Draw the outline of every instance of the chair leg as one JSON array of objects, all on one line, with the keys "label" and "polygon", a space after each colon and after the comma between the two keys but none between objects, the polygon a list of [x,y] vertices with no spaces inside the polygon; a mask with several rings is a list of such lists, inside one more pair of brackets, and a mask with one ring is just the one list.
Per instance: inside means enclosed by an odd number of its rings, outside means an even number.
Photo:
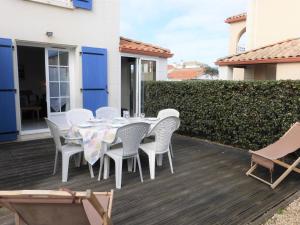
[{"label": "chair leg", "polygon": [[54,167],[53,171],[53,175],[55,175],[57,168],[58,155],[58,151],[56,150],[55,156]]},{"label": "chair leg", "polygon": [[149,161],[150,177],[151,179],[155,179],[155,160],[156,156],[155,158],[155,153],[151,153],[147,156],[149,157]]},{"label": "chair leg", "polygon": [[98,181],[102,180],[101,179],[102,171],[103,169],[104,157],[103,155],[100,159],[100,166],[99,170]]},{"label": "chair leg", "polygon": [[132,172],[133,170],[132,166],[133,168],[133,158],[130,158],[128,159],[127,160],[128,172]]},{"label": "chair leg", "polygon": [[173,148],[172,145],[171,141],[169,147],[171,154],[172,158],[174,158]]},{"label": "chair leg", "polygon": [[136,157],[139,169],[140,177],[142,183],[143,181],[143,177],[141,165],[140,158],[138,154]]},{"label": "chair leg", "polygon": [[172,161],[172,157],[170,151],[168,151],[168,154],[169,162],[172,175],[174,173]]},{"label": "chair leg", "polygon": [[75,166],[79,168],[81,164],[82,153],[77,153],[79,154],[75,155],[74,159],[75,161]]},{"label": "chair leg", "polygon": [[117,189],[121,189],[122,177],[122,168],[123,160],[121,157],[120,159],[116,159],[115,162],[115,171],[116,187]]},{"label": "chair leg", "polygon": [[70,156],[67,154],[62,154],[62,182],[67,182],[68,178],[68,176],[69,162]]},{"label": "chair leg", "polygon": [[134,172],[136,172],[136,168],[137,158],[135,156],[133,164],[134,168]]},{"label": "chair leg", "polygon": [[284,177],[287,177],[299,163],[300,161],[300,157],[284,172],[271,186],[271,188],[274,189],[286,178]]},{"label": "chair leg", "polygon": [[94,178],[94,173],[92,165],[89,163],[88,164],[91,178]]},{"label": "chair leg", "polygon": [[251,167],[250,168],[246,173],[247,176],[251,175],[253,171],[257,168],[257,164],[253,164],[253,162],[251,162]]},{"label": "chair leg", "polygon": [[110,168],[110,158],[106,155],[104,155],[104,179],[108,179],[109,178]]}]

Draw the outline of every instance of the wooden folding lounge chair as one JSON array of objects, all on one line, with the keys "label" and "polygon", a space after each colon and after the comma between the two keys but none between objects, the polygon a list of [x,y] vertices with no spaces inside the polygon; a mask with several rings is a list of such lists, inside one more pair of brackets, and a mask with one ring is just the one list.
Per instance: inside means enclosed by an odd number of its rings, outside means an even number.
[{"label": "wooden folding lounge chair", "polygon": [[61,191],[0,191],[0,206],[5,207],[15,213],[15,224],[18,225],[111,225],[111,211],[112,207],[113,191],[109,192],[93,192],[89,191],[83,192],[72,192],[65,189]]},{"label": "wooden folding lounge chair", "polygon": [[[293,124],[291,128],[276,142],[260,150],[256,151],[248,151],[252,154],[251,163],[251,168],[247,171],[246,175],[251,176],[268,185],[270,185],[273,189],[277,187],[284,179],[284,178],[288,176],[290,172],[294,171],[300,174],[300,169],[296,167],[300,162],[300,157],[298,157],[291,165],[281,160],[284,157],[296,151],[300,148],[300,123],[298,122]],[[270,171],[270,182],[267,181],[253,174],[258,165],[262,166],[266,168]],[[272,174],[274,170],[274,164],[277,164],[287,169],[273,184]]]}]

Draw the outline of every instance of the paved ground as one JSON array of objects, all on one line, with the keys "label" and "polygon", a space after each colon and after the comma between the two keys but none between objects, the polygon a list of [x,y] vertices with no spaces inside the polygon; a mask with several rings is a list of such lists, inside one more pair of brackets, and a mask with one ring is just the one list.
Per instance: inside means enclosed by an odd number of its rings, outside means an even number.
[{"label": "paved ground", "polygon": [[[156,179],[152,181],[149,177],[148,163],[146,155],[141,155],[145,182],[140,184],[139,173],[127,173],[124,167],[122,189],[115,192],[115,197],[113,207],[113,220],[116,225],[154,225],[162,224],[166,225],[187,224],[191,225],[220,224],[246,224],[254,221],[266,211],[276,208],[279,204],[293,195],[298,189],[300,182],[300,178],[296,173],[289,176],[276,190],[272,190],[267,186],[244,175],[249,166],[249,156],[247,152],[241,150],[209,143],[196,139],[177,135],[173,141],[175,157],[174,162],[175,174],[171,175],[166,157],[162,168],[156,168]],[[90,189],[97,191],[106,191],[115,187],[114,174],[107,180],[99,182],[95,179],[90,179],[87,167],[75,168],[70,168],[68,183],[62,185],[60,167],[56,176],[52,176],[52,172],[54,153],[54,146],[52,140],[47,139],[28,142],[3,144],[0,145],[0,190],[23,189],[57,189],[63,186],[79,191]],[[0,213],[0,224],[4,225],[13,224],[13,215],[2,209]],[[99,171],[97,165],[94,172]],[[265,174],[264,169],[259,172]]]}]

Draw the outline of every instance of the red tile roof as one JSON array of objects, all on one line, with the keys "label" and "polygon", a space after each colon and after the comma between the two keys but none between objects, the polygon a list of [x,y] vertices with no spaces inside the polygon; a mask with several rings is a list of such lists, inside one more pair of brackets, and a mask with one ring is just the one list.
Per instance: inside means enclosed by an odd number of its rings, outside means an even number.
[{"label": "red tile roof", "polygon": [[204,68],[187,68],[183,69],[175,69],[171,70],[168,74],[168,78],[170,79],[179,80],[185,80],[196,79],[200,76],[204,74]]},{"label": "red tile roof", "polygon": [[247,13],[243,13],[229,17],[225,20],[225,23],[230,23],[228,24],[242,21],[245,21],[247,18]]},{"label": "red tile roof", "polygon": [[124,53],[128,53],[142,55],[153,56],[165,58],[169,58],[173,56],[173,55],[169,49],[167,49],[157,46],[150,44],[145,43],[122,37],[120,39],[120,52]]},{"label": "red tile roof", "polygon": [[229,65],[244,65],[264,63],[279,63],[300,62],[300,38],[294,38],[296,39],[291,39],[280,42],[249,51],[219,59],[216,64],[220,66]]},{"label": "red tile roof", "polygon": [[171,70],[175,69],[175,66],[171,65],[168,65],[167,67],[168,71]]}]

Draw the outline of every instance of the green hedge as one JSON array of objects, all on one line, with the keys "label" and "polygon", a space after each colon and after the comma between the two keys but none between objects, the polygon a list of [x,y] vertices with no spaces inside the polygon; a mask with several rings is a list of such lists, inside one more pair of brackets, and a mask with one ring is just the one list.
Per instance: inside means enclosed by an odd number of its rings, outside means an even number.
[{"label": "green hedge", "polygon": [[159,110],[166,108],[174,108],[180,111],[181,122],[180,133],[247,149],[258,149],[271,143],[277,139],[289,128],[292,123],[299,120],[300,114],[300,81],[197,81],[175,82],[145,82],[145,112],[147,116],[155,116]]}]

